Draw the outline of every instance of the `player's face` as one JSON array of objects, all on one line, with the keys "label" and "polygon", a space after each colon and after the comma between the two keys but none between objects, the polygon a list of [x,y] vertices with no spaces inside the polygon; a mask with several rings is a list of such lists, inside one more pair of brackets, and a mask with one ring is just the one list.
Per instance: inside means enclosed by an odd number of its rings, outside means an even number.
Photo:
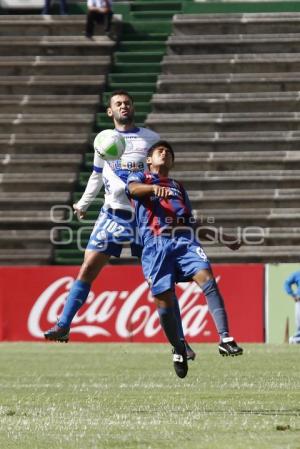
[{"label": "player's face", "polygon": [[151,163],[151,168],[160,167],[164,167],[168,169],[169,170],[172,168],[173,164],[173,157],[171,151],[166,147],[162,145],[158,147],[153,151],[152,156],[147,158],[147,163]]},{"label": "player's face", "polygon": [[130,98],[125,95],[114,95],[111,99],[110,107],[106,110],[109,117],[113,118],[115,124],[125,125],[133,123],[134,119],[134,109],[133,104]]}]

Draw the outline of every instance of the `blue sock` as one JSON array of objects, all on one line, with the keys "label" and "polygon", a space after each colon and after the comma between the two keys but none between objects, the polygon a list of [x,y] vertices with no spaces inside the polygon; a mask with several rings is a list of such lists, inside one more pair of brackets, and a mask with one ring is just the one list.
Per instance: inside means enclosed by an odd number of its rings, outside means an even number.
[{"label": "blue sock", "polygon": [[217,285],[214,279],[210,279],[201,287],[206,297],[207,302],[209,310],[214,320],[217,330],[217,331],[221,338],[229,337],[228,321],[223,299],[220,293]]},{"label": "blue sock", "polygon": [[180,339],[178,331],[177,322],[174,311],[174,307],[169,307],[165,308],[158,308],[158,313],[160,318],[160,322],[166,336],[168,340],[178,354],[182,354],[185,350],[185,345]]},{"label": "blue sock", "polygon": [[61,327],[70,327],[72,320],[77,312],[87,299],[90,289],[90,284],[79,280],[76,280],[73,284],[70,291],[65,304],[62,314],[59,319],[58,324]]},{"label": "blue sock", "polygon": [[172,300],[173,298],[173,304],[174,312],[177,323],[177,327],[180,339],[183,340],[184,340],[184,335],[182,323],[181,314],[179,305],[178,300],[176,296],[175,291]]}]

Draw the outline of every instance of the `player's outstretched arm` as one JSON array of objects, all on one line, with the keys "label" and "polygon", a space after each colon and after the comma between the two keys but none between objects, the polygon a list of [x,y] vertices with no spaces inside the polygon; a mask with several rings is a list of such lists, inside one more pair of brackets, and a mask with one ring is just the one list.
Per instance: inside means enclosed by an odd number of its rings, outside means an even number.
[{"label": "player's outstretched arm", "polygon": [[74,203],[73,206],[74,213],[77,217],[79,219],[84,219],[86,215],[86,211],[82,210],[78,205],[78,203]]},{"label": "player's outstretched arm", "polygon": [[83,194],[79,201],[73,205],[74,212],[78,218],[84,218],[86,211],[91,203],[97,196],[103,184],[102,173],[93,171],[88,181],[87,185]]},{"label": "player's outstretched arm", "polygon": [[85,213],[89,206],[92,202],[97,196],[103,185],[103,180],[102,173],[104,165],[104,161],[99,156],[95,150],[94,157],[93,166],[93,170],[90,176],[84,192],[82,196],[78,202],[73,205],[74,212],[77,216],[79,220],[85,218]]},{"label": "player's outstretched arm", "polygon": [[242,245],[242,243],[241,239],[237,239],[237,237],[228,235],[223,233],[222,238],[222,242],[225,246],[234,251],[239,249]]},{"label": "player's outstretched arm", "polygon": [[200,226],[198,230],[198,235],[200,239],[212,241],[213,240],[217,240],[219,244],[220,243],[232,250],[237,250],[241,247],[242,243],[240,239],[237,239],[237,237],[226,234],[222,231],[222,234],[218,229],[214,228],[204,227]]}]

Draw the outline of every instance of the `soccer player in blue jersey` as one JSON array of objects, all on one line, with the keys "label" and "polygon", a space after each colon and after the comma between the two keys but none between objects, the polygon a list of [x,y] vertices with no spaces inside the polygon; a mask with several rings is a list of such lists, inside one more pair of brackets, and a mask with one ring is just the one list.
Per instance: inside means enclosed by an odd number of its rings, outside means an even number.
[{"label": "soccer player in blue jersey", "polygon": [[286,293],[292,297],[295,302],[295,314],[296,330],[295,335],[289,338],[289,343],[294,344],[300,344],[300,271],[296,271],[289,276],[286,280],[284,284],[284,288]]},{"label": "soccer player in blue jersey", "polygon": [[[127,179],[127,193],[134,200],[138,230],[143,247],[142,260],[142,265],[145,277],[149,284],[157,306],[161,324],[166,336],[173,348],[173,361],[175,372],[179,377],[184,378],[188,371],[186,349],[180,338],[174,310],[173,293],[175,283],[194,280],[204,293],[218,332],[220,336],[219,351],[221,355],[241,355],[243,351],[229,334],[228,322],[223,300],[213,275],[209,261],[195,234],[196,228],[195,220],[192,215],[191,206],[187,193],[181,184],[168,176],[174,161],[174,153],[170,144],[165,141],[159,141],[152,146],[148,153],[147,161],[149,172],[132,173]],[[239,245],[235,240],[225,245],[233,249],[238,249]]]},{"label": "soccer player in blue jersey", "polygon": [[[126,140],[125,150],[120,160],[104,162],[96,152],[94,156],[93,171],[90,177],[84,193],[80,200],[73,207],[79,219],[84,218],[88,207],[98,194],[104,183],[105,189],[105,201],[90,237],[79,274],[70,291],[62,313],[56,325],[45,332],[45,339],[68,342],[69,338],[70,327],[74,316],[87,299],[92,283],[109,260],[111,256],[119,257],[125,243],[130,243],[132,255],[139,257],[142,249],[135,238],[135,226],[134,211],[125,191],[127,178],[132,173],[143,172],[146,167],[146,156],[151,145],[159,140],[160,136],[149,129],[136,126],[134,120],[134,110],[133,99],[125,90],[112,92],[107,110],[108,116],[112,118],[116,129]],[[188,351],[188,358],[193,360],[196,354],[184,340],[180,311],[177,299],[174,292],[174,304],[178,328],[180,336]]]}]

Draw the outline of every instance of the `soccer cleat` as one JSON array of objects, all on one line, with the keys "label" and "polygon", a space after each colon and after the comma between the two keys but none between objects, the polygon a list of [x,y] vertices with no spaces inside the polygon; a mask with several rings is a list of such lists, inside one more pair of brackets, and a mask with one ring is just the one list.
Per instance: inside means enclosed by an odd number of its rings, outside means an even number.
[{"label": "soccer cleat", "polygon": [[61,327],[56,324],[56,325],[48,330],[44,333],[44,337],[48,340],[54,341],[63,342],[67,343],[69,340],[70,327]]},{"label": "soccer cleat", "polygon": [[233,338],[234,337],[227,337],[222,339],[218,346],[220,355],[225,356],[235,356],[242,355],[243,353],[243,349],[237,345],[237,344]]},{"label": "soccer cleat", "polygon": [[177,354],[173,348],[173,363],[174,369],[178,377],[182,378],[186,377],[188,370],[187,356],[186,353],[182,354]]},{"label": "soccer cleat", "polygon": [[186,340],[184,340],[184,342],[186,350],[187,360],[193,360],[191,361],[195,360],[196,356],[196,354],[190,346]]}]

